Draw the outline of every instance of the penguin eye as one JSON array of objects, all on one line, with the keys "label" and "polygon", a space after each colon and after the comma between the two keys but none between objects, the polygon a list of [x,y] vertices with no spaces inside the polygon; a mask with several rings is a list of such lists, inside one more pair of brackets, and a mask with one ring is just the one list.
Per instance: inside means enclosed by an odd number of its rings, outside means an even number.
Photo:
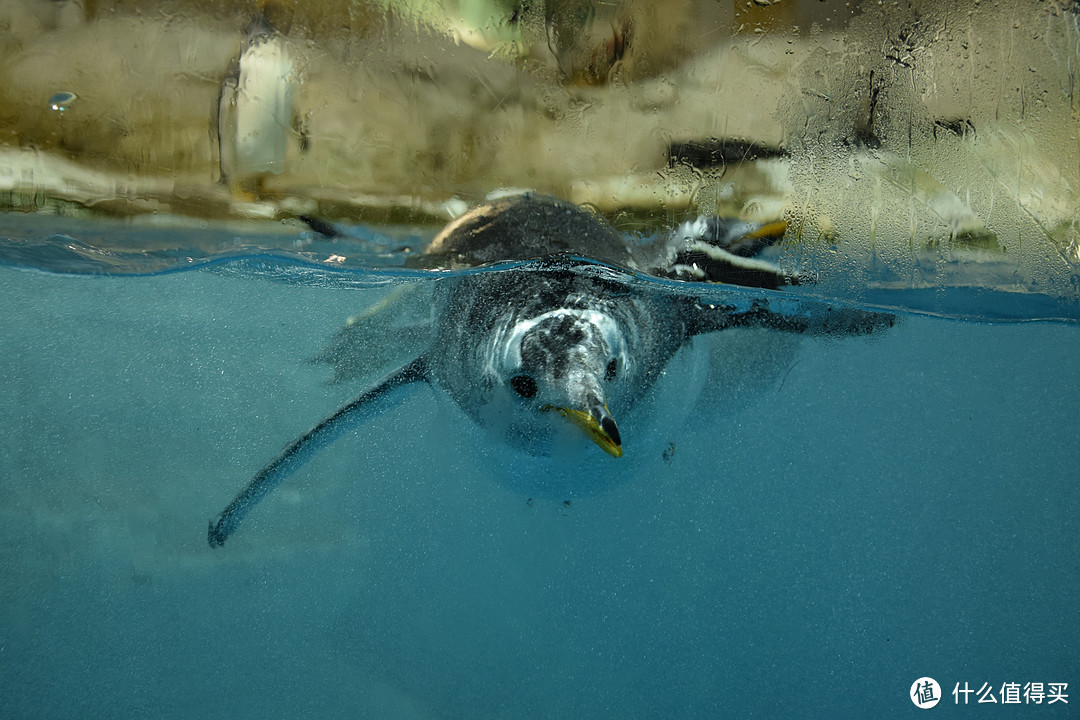
[{"label": "penguin eye", "polygon": [[612,358],[608,364],[605,371],[605,381],[612,382],[616,377],[618,364],[616,359]]},{"label": "penguin eye", "polygon": [[534,379],[527,375],[516,375],[510,379],[510,385],[514,392],[521,397],[527,399],[531,399],[535,397],[538,391],[538,387]]}]

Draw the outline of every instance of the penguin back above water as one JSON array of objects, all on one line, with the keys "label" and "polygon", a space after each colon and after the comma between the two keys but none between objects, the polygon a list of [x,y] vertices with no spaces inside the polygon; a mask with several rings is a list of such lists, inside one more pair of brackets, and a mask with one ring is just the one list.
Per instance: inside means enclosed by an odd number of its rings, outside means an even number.
[{"label": "penguin back above water", "polygon": [[625,266],[631,261],[625,239],[609,224],[590,212],[560,199],[526,193],[497,199],[474,208],[448,224],[430,243],[416,262],[422,268],[445,268],[449,266],[475,266],[498,262],[539,258],[565,253],[587,256],[601,262]]}]

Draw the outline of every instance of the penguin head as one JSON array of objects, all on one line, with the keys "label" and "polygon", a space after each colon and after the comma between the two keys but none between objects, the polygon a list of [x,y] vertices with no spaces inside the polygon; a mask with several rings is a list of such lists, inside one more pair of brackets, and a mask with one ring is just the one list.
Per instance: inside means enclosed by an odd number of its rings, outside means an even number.
[{"label": "penguin head", "polygon": [[609,398],[618,397],[621,372],[627,361],[625,338],[617,323],[605,314],[590,310],[561,308],[517,323],[510,332],[499,370],[500,378],[512,396],[512,401],[528,413],[541,416],[560,416],[583,431],[599,447],[614,457],[622,456],[621,439],[617,424],[608,407]]}]

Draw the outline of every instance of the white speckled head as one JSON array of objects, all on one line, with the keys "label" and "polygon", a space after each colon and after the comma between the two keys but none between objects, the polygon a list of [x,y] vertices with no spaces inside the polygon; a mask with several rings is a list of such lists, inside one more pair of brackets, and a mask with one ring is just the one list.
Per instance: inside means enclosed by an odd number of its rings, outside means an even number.
[{"label": "white speckled head", "polygon": [[552,426],[563,427],[567,420],[581,429],[608,454],[621,455],[621,443],[617,427],[608,406],[611,399],[620,397],[619,380],[631,361],[624,331],[612,316],[591,309],[557,308],[532,317],[508,319],[504,326],[495,329],[495,337],[489,349],[485,373],[491,381],[489,403],[509,426],[510,437],[528,435],[531,441],[522,443],[523,449],[530,450],[533,439],[550,437]]}]

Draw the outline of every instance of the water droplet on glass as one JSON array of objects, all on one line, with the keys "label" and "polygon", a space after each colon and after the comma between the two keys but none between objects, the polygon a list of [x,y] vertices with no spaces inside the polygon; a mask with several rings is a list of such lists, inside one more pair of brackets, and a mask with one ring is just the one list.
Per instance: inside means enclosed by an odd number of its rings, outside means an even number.
[{"label": "water droplet on glass", "polygon": [[56,93],[49,98],[48,103],[50,109],[60,112],[67,110],[70,105],[77,97],[74,93],[66,91],[62,91]]}]

